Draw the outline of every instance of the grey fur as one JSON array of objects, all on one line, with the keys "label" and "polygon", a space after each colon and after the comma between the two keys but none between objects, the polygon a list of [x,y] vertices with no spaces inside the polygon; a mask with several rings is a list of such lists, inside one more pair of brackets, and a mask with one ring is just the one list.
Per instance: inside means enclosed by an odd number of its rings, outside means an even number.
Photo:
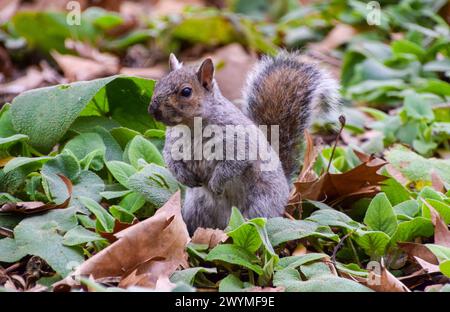
[{"label": "grey fur", "polygon": [[[215,81],[212,82],[212,90],[204,91],[201,100],[201,110],[199,114],[203,120],[203,126],[213,124],[225,129],[226,125],[240,125],[253,127],[259,138],[265,135],[256,127],[261,124],[268,125],[280,124],[280,151],[281,161],[276,152],[270,147],[270,159],[276,163],[272,171],[261,170],[262,160],[174,160],[171,155],[172,145],[177,138],[172,137],[173,128],[168,127],[163,155],[167,165],[178,181],[188,186],[182,211],[183,217],[191,234],[198,227],[225,228],[228,223],[232,206],[238,207],[246,218],[282,216],[289,197],[289,186],[288,179],[295,166],[298,155],[298,146],[303,136],[303,130],[309,127],[312,113],[316,106],[326,111],[337,103],[337,85],[326,73],[314,65],[299,62],[295,54],[282,53],[274,58],[265,57],[256,67],[249,79],[245,94],[247,105],[242,112],[222,95]],[[165,100],[166,96],[181,82],[195,74],[195,69],[188,67],[183,67],[172,72],[157,84],[154,94],[155,107]],[[278,74],[285,76],[281,84],[264,89],[271,83],[279,83]],[[256,143],[246,141],[245,148]],[[209,138],[203,138],[203,144],[207,142]]]}]

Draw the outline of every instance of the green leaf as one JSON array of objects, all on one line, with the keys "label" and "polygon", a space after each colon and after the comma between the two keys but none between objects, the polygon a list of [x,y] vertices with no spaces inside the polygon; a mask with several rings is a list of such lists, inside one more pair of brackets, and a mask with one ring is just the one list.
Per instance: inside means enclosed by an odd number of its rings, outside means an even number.
[{"label": "green leaf", "polygon": [[16,144],[16,143],[28,140],[28,136],[21,134],[17,134],[7,137],[0,137],[0,150],[5,150],[9,149],[12,145]]},{"label": "green leaf", "polygon": [[41,166],[51,159],[53,159],[53,157],[47,156],[43,156],[41,157],[35,157],[31,158],[27,157],[16,157],[11,160],[5,165],[4,169],[4,173],[8,173],[16,169],[26,165],[32,164],[36,165],[35,167],[37,168]]},{"label": "green leaf", "polygon": [[129,187],[128,182],[129,178],[138,171],[132,166],[124,162],[118,161],[110,161],[106,163],[106,165],[108,169],[116,180],[122,185],[127,188]]},{"label": "green leaf", "polygon": [[94,232],[90,231],[86,229],[82,226],[78,226],[71,229],[64,235],[63,240],[63,244],[66,246],[70,246],[83,245],[87,243],[96,241],[105,240],[105,239],[98,234]]},{"label": "green leaf", "polygon": [[232,237],[234,245],[240,246],[246,249],[252,253],[256,252],[260,247],[262,243],[265,248],[271,255],[276,256],[275,252],[269,240],[265,227],[266,223],[266,219],[262,218],[255,218],[251,220],[245,221],[239,210],[233,206],[232,211],[230,218],[229,224],[225,231],[229,237]]},{"label": "green leaf", "polygon": [[445,276],[450,277],[450,260],[446,260],[446,261],[441,262],[439,266],[440,271],[445,275]]},{"label": "green leaf", "polygon": [[370,289],[358,283],[345,278],[341,278],[330,274],[319,276],[303,282],[297,269],[287,268],[275,273],[273,282],[274,286],[280,287],[284,287],[287,292],[370,292]]},{"label": "green leaf", "polygon": [[350,230],[355,230],[362,227],[363,225],[353,220],[345,214],[339,211],[332,209],[321,209],[323,210],[318,210],[314,212],[311,216],[304,220],[308,221],[312,221],[323,226],[337,227],[344,228]]},{"label": "green leaf", "polygon": [[405,216],[408,218],[414,218],[418,214],[420,210],[420,206],[416,200],[408,200],[394,206],[393,208],[394,212],[397,216]]},{"label": "green leaf", "polygon": [[381,256],[385,254],[386,247],[387,247],[390,241],[390,237],[385,233],[381,231],[369,231],[357,230],[357,234],[354,238],[357,244],[369,255],[373,257],[377,256]]},{"label": "green leaf", "polygon": [[129,194],[133,191],[130,190],[126,190],[122,191],[108,191],[100,192],[100,195],[104,198],[108,200],[114,199],[116,198],[120,198]]},{"label": "green leaf", "polygon": [[135,218],[133,214],[131,213],[126,209],[120,206],[116,205],[113,205],[109,207],[109,211],[113,217],[121,222],[131,224]]},{"label": "green leaf", "polygon": [[127,126],[138,131],[156,127],[155,123],[147,113],[147,108],[153,89],[154,81],[140,78],[114,76],[85,82],[77,82],[67,85],[61,85],[26,91],[15,98],[11,107],[11,118],[14,127],[18,132],[29,136],[30,144],[39,150],[48,151],[60,140],[79,116],[104,116],[108,114],[122,126]]},{"label": "green leaf", "polygon": [[426,247],[437,257],[440,262],[444,262],[445,261],[450,260],[450,248],[448,247],[443,246],[435,244],[426,244]]},{"label": "green leaf", "polygon": [[227,244],[221,244],[212,249],[209,253],[206,259],[208,261],[221,261],[242,266],[253,271],[259,275],[263,274],[263,270],[260,265],[256,264],[260,262],[256,256],[245,249],[241,247],[235,245]]},{"label": "green leaf", "polygon": [[78,199],[82,196],[87,197],[99,203],[101,199],[100,193],[105,190],[105,186],[103,180],[97,175],[93,172],[89,171],[81,171],[78,177],[74,182],[73,187],[72,198],[69,205],[79,207],[85,207]]},{"label": "green leaf", "polygon": [[268,219],[266,227],[270,241],[273,246],[277,246],[283,242],[310,237],[315,237],[322,238],[338,242],[339,240],[338,235],[334,234],[329,227],[319,225],[314,222],[302,220],[291,220],[279,217]]},{"label": "green leaf", "polygon": [[145,198],[141,195],[137,193],[133,192],[130,192],[132,193],[126,195],[120,202],[119,205],[129,212],[130,213],[134,213],[143,207],[145,203]]},{"label": "green leaf", "polygon": [[430,220],[422,217],[417,217],[411,220],[402,222],[398,224],[398,227],[395,233],[391,238],[391,244],[394,245],[398,242],[406,242],[414,240],[417,237],[429,237],[433,235],[434,229],[433,225]]},{"label": "green leaf", "polygon": [[[430,199],[426,199],[427,203],[431,205],[432,207],[436,209],[436,210],[443,219],[446,224],[450,224],[450,205],[445,203],[441,200]],[[431,216],[430,209],[427,205],[423,203],[422,206],[422,215],[426,218],[431,220]]]},{"label": "green leaf", "polygon": [[429,121],[434,120],[434,114],[431,106],[429,102],[423,97],[417,94],[412,94],[405,97],[404,109],[409,117],[420,120],[424,119]]},{"label": "green leaf", "polygon": [[281,258],[278,264],[278,269],[291,268],[297,268],[303,265],[321,259],[330,257],[328,255],[320,253],[308,253],[308,254],[297,256],[290,256]]},{"label": "green leaf", "polygon": [[76,180],[80,173],[80,168],[79,164],[77,160],[73,155],[68,153],[63,153],[65,154],[60,154],[45,163],[42,169],[42,174],[47,176],[60,174],[72,180]]},{"label": "green leaf", "polygon": [[64,246],[64,234],[77,226],[77,221],[74,209],[63,209],[50,211],[42,215],[30,216],[19,223],[14,230],[14,239],[6,238],[0,240],[0,262],[6,262],[10,263],[15,262],[27,255],[33,255],[38,256],[45,260],[53,269],[63,277],[67,276],[71,271],[74,264],[81,264],[84,260],[83,254],[79,248]]},{"label": "green leaf", "polygon": [[178,183],[168,170],[160,166],[153,164],[151,164],[146,166],[136,173],[131,176],[128,181],[129,188],[140,194],[149,202],[157,207],[160,207],[180,188]]},{"label": "green leaf", "polygon": [[195,278],[197,274],[202,273],[209,273],[207,274],[217,273],[217,269],[215,268],[193,267],[195,268],[190,268],[176,271],[171,275],[170,280],[173,283],[183,282],[189,285],[193,286],[194,284]]},{"label": "green leaf", "polygon": [[149,164],[153,163],[162,166],[164,165],[164,161],[158,149],[149,141],[140,135],[134,137],[130,143],[128,149],[128,158],[130,162],[135,168],[139,168],[138,161],[139,159],[143,159]]},{"label": "green leaf", "polygon": [[392,165],[411,181],[431,181],[430,172],[435,171],[443,181],[450,184],[450,164],[447,160],[432,158],[425,158],[411,151],[404,147],[398,145],[386,152],[386,158],[390,163]]},{"label": "green leaf", "polygon": [[380,231],[384,232],[390,236],[394,234],[397,228],[397,219],[395,215],[394,211],[389,201],[384,193],[378,193],[372,200],[368,208],[364,219],[364,223],[368,225],[372,230],[376,231]]},{"label": "green leaf", "polygon": [[104,232],[111,233],[113,232],[115,223],[114,218],[110,215],[106,209],[93,200],[87,197],[80,196],[79,199],[84,206],[92,213],[94,214],[99,224],[101,225],[100,230]]},{"label": "green leaf", "polygon": [[100,135],[96,133],[82,133],[69,141],[65,146],[63,152],[66,150],[70,150],[73,154],[80,162],[86,170],[90,168],[97,171],[102,169],[106,150],[106,148]]},{"label": "green leaf", "polygon": [[245,289],[254,286],[249,283],[245,282],[243,282],[236,276],[232,274],[229,274],[229,275],[222,279],[219,284],[219,292],[240,292],[245,291]]}]

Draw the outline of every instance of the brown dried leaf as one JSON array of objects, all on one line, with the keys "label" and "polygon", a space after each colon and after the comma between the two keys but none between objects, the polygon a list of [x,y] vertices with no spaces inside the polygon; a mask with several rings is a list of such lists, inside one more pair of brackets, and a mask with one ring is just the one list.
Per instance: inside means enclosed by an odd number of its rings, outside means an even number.
[{"label": "brown dried leaf", "polygon": [[445,193],[445,186],[444,182],[437,172],[434,170],[432,170],[430,175],[433,189],[434,189],[439,192],[444,193]]},{"label": "brown dried leaf", "polygon": [[4,0],[0,2],[0,25],[1,25],[7,22],[12,18],[19,7],[20,1],[21,0]]},{"label": "brown dried leaf", "polygon": [[[382,265],[380,275],[377,274],[373,271],[369,272],[369,276],[367,279],[363,279],[362,282],[368,287],[375,291],[380,292],[410,292],[410,290],[399,280],[393,275]],[[371,281],[376,281],[376,283],[372,282],[373,283],[368,283],[369,279]]]},{"label": "brown dried leaf", "polygon": [[107,277],[124,276],[120,286],[126,287],[143,283],[150,287],[155,287],[158,279],[162,276],[169,276],[180,266],[187,267],[185,248],[190,238],[185,224],[181,215],[180,193],[176,192],[165,205],[156,212],[154,216],[136,224],[116,234],[118,240],[82,264],[73,275],[92,275],[95,279]]},{"label": "brown dried leaf", "polygon": [[295,182],[296,193],[301,194],[302,199],[307,199],[335,203],[351,197],[373,196],[379,191],[379,187],[383,181],[388,178],[376,172],[387,163],[384,160],[371,156],[368,161],[364,162],[358,166],[344,173],[338,174],[325,173],[316,180],[308,182]]},{"label": "brown dried leaf", "polygon": [[424,260],[418,257],[414,257],[414,258],[419,265],[428,273],[440,272],[439,266],[437,265]]},{"label": "brown dried leaf", "polygon": [[192,238],[191,242],[197,244],[206,244],[211,248],[215,247],[216,246],[221,243],[225,242],[228,238],[228,237],[221,229],[201,228],[201,227],[196,229]]},{"label": "brown dried leaf", "polygon": [[[118,73],[119,69],[118,59],[117,63],[111,62],[111,58],[106,62],[99,60],[89,59],[71,55],[63,55],[59,53],[55,51],[50,53],[64,73],[65,77],[70,81],[90,80],[96,78],[112,75]],[[107,60],[106,56],[103,60]]]},{"label": "brown dried leaf", "polygon": [[72,194],[72,188],[73,186],[71,181],[66,177],[62,175],[58,174],[58,175],[63,181],[67,187],[69,196],[63,203],[59,204],[53,204],[36,201],[27,202],[7,203],[0,207],[0,212],[12,212],[26,214],[31,214],[53,209],[58,209],[67,208],[71,198]]},{"label": "brown dried leaf", "polygon": [[433,224],[435,227],[434,239],[434,243],[445,247],[449,247],[450,249],[450,232],[447,225],[443,219],[433,206],[428,203],[426,199],[421,198],[421,201],[429,208],[431,215],[431,220]]},{"label": "brown dried leaf", "polygon": [[27,70],[25,75],[13,81],[6,83],[0,85],[0,94],[18,94],[27,90],[36,88],[40,86],[44,82],[44,78],[41,71],[34,67],[29,67]]},{"label": "brown dried leaf", "polygon": [[311,48],[315,50],[319,51],[323,53],[327,53],[347,42],[350,41],[357,32],[356,29],[349,25],[345,24],[338,24],[329,32],[325,39],[318,43],[311,44]]},{"label": "brown dried leaf", "polygon": [[438,264],[439,264],[438,260],[436,257],[425,245],[416,243],[404,242],[398,242],[397,244],[401,250],[402,250],[412,258],[419,258],[424,260],[429,263],[437,265]]}]

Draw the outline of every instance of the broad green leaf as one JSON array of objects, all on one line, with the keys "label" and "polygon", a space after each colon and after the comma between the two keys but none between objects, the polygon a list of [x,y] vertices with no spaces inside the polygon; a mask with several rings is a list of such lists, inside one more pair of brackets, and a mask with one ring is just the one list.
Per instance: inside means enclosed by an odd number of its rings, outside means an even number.
[{"label": "broad green leaf", "polygon": [[343,278],[338,277],[334,275],[323,275],[303,282],[297,269],[287,268],[275,273],[273,282],[274,286],[280,287],[284,287],[287,292],[370,292],[370,289],[356,282]]},{"label": "broad green leaf", "polygon": [[151,164],[146,166],[136,173],[131,176],[128,181],[129,188],[143,196],[145,200],[157,207],[161,207],[170,197],[173,194],[180,188],[178,183],[168,170],[163,167],[153,164]]},{"label": "broad green leaf", "polygon": [[278,267],[282,269],[287,268],[297,268],[305,264],[319,260],[319,259],[328,258],[329,256],[325,254],[317,253],[309,253],[304,255],[298,256],[291,256],[280,258],[280,260],[278,264]]},{"label": "broad green leaf", "polygon": [[141,195],[137,193],[133,192],[130,192],[132,193],[126,195],[120,202],[119,205],[129,212],[130,213],[134,213],[143,207],[145,203],[145,198]]},{"label": "broad green leaf", "polygon": [[271,255],[276,256],[276,255],[270,242],[265,228],[266,223],[266,219],[262,218],[256,218],[246,221],[244,219],[239,210],[233,206],[232,211],[230,218],[229,224],[225,231],[229,237],[233,237],[233,243],[246,249],[252,253],[256,252],[263,243],[265,248]]},{"label": "broad green leaf", "polygon": [[42,169],[41,174],[48,176],[60,174],[68,178],[73,181],[77,179],[80,173],[80,168],[79,164],[77,160],[73,155],[66,153],[60,154],[45,163]]},{"label": "broad green leaf", "polygon": [[101,230],[108,233],[112,233],[114,229],[115,222],[113,217],[108,213],[108,211],[99,204],[93,200],[87,197],[80,196],[79,199],[84,206],[92,213],[94,214],[97,220],[97,221],[101,226],[100,230]]},{"label": "broad green leaf", "polygon": [[433,254],[437,257],[440,262],[444,262],[445,261],[450,260],[450,248],[448,247],[443,246],[435,244],[426,244],[425,246],[429,249],[430,249]]},{"label": "broad green leaf", "polygon": [[[427,203],[433,207],[439,214],[443,219],[446,224],[450,224],[450,205],[445,203],[441,200],[430,199],[426,199]],[[428,219],[431,219],[431,216],[430,209],[424,202],[422,205],[422,216]]]},{"label": "broad green leaf", "polygon": [[118,161],[110,161],[106,163],[106,165],[108,169],[116,180],[123,186],[128,188],[128,181],[131,176],[137,172],[137,170],[132,166],[124,162]]},{"label": "broad green leaf", "polygon": [[109,211],[113,217],[123,223],[126,223],[131,224],[135,218],[133,214],[131,213],[126,209],[120,206],[116,205],[113,205],[109,207]]},{"label": "broad green leaf", "polygon": [[80,162],[86,170],[90,168],[97,171],[102,169],[106,150],[106,146],[104,145],[102,137],[96,133],[82,133],[72,139],[65,145],[64,150],[70,150],[73,154]]},{"label": "broad green leaf", "polygon": [[86,229],[82,226],[78,226],[71,229],[67,232],[66,233],[63,238],[63,244],[67,246],[71,246],[82,245],[86,243],[103,240],[106,240],[98,234],[94,232],[90,231]]},{"label": "broad green leaf", "polygon": [[267,220],[266,229],[272,246],[277,246],[282,243],[293,240],[300,239],[308,237],[315,237],[322,238],[330,240],[337,242],[339,241],[339,237],[331,231],[330,227],[324,226],[320,226],[314,222],[302,220],[291,220],[283,218],[273,218]]},{"label": "broad green leaf", "polygon": [[439,268],[440,270],[445,276],[450,277],[450,260],[446,260],[441,263],[440,262]]},{"label": "broad green leaf", "polygon": [[47,151],[61,139],[76,119],[80,116],[100,116],[109,115],[120,124],[139,131],[143,131],[155,127],[155,123],[147,113],[147,108],[153,89],[154,81],[145,79],[120,76],[113,76],[86,82],[77,82],[67,85],[61,85],[26,91],[15,98],[11,107],[11,115],[13,126],[18,132],[29,136],[29,141],[31,145],[40,150]]},{"label": "broad green leaf", "polygon": [[128,128],[122,127],[116,127],[118,128],[113,128],[110,132],[111,134],[123,149],[124,149],[131,140],[136,136],[140,135],[140,133],[139,132]]},{"label": "broad green leaf", "polygon": [[345,214],[339,211],[332,209],[328,209],[324,210],[320,210],[316,211],[309,217],[304,220],[308,221],[312,221],[323,226],[338,227],[344,228],[350,230],[355,230],[362,227],[363,225],[353,220]]},{"label": "broad green leaf", "polygon": [[396,231],[391,238],[391,244],[395,245],[394,244],[398,242],[406,242],[414,240],[417,237],[429,237],[433,234],[434,230],[433,225],[430,220],[422,217],[417,217],[411,220],[399,223]]},{"label": "broad green leaf", "polygon": [[195,268],[190,268],[176,271],[171,275],[170,280],[173,283],[183,282],[189,285],[193,286],[194,284],[195,278],[197,274],[202,273],[217,273],[217,269],[215,268],[193,267]]},{"label": "broad green leaf", "polygon": [[50,156],[42,156],[40,157],[16,157],[9,161],[5,166],[3,171],[6,173],[10,172],[25,165],[34,164],[36,168],[40,167],[48,161],[54,158]]},{"label": "broad green leaf", "polygon": [[430,103],[423,97],[417,94],[411,94],[413,95],[408,95],[405,99],[404,105],[404,109],[409,117],[420,120],[420,119],[424,119],[429,121],[434,120],[434,114]]},{"label": "broad green leaf", "polygon": [[384,193],[378,193],[372,200],[368,208],[364,219],[364,223],[369,226],[372,230],[376,231],[380,231],[384,232],[390,236],[394,234],[397,228],[397,219],[394,213],[394,211],[389,201]]},{"label": "broad green leaf", "polygon": [[114,199],[116,198],[120,198],[129,194],[133,191],[130,190],[126,190],[122,191],[108,191],[100,192],[100,195],[104,198],[108,200]]},{"label": "broad green leaf", "polygon": [[381,231],[368,231],[358,230],[356,236],[353,236],[357,244],[369,255],[373,257],[378,256],[383,256],[388,245],[390,241],[390,237],[385,233]]},{"label": "broad green leaf", "polygon": [[97,175],[91,171],[81,171],[78,177],[74,182],[73,187],[72,198],[70,202],[70,206],[75,206],[80,208],[85,206],[78,200],[82,196],[87,197],[97,202],[99,202],[102,198],[100,194],[105,188],[103,180]]},{"label": "broad green leaf", "polygon": [[131,164],[136,168],[138,168],[138,160],[141,159],[145,160],[148,164],[154,163],[154,164],[164,166],[164,161],[158,149],[149,141],[140,135],[133,138],[128,147],[128,158]]},{"label": "broad green leaf", "polygon": [[263,270],[261,266],[257,264],[259,260],[256,256],[245,249],[241,247],[235,245],[227,244],[221,244],[212,249],[209,253],[206,259],[208,261],[221,261],[242,266],[253,271],[259,275],[263,274]]},{"label": "broad green leaf", "polygon": [[420,206],[416,200],[408,200],[394,206],[393,209],[395,214],[398,216],[400,215],[409,217],[410,218],[414,218],[418,214],[420,210]]},{"label": "broad green leaf", "polygon": [[19,223],[14,230],[14,239],[6,238],[0,240],[0,261],[10,263],[15,262],[27,255],[33,255],[38,256],[45,260],[53,269],[63,277],[67,276],[71,271],[74,264],[80,264],[85,261],[80,248],[64,246],[63,242],[64,240],[63,236],[69,231],[77,226],[77,221],[74,209],[63,209],[50,211],[42,215],[30,216]]},{"label": "broad green leaf", "polygon": [[238,277],[233,274],[229,274],[229,275],[222,279],[219,284],[219,292],[240,292],[245,291],[246,287],[247,288],[254,286],[247,282],[242,282]]},{"label": "broad green leaf", "polygon": [[8,149],[13,145],[19,142],[25,141],[28,140],[28,136],[21,134],[17,134],[7,137],[0,137],[0,150],[4,150],[3,151]]},{"label": "broad green leaf", "polygon": [[447,160],[432,158],[425,158],[411,151],[404,147],[398,145],[386,152],[386,159],[407,178],[411,181],[431,181],[430,172],[435,171],[445,183],[450,183],[450,164]]}]

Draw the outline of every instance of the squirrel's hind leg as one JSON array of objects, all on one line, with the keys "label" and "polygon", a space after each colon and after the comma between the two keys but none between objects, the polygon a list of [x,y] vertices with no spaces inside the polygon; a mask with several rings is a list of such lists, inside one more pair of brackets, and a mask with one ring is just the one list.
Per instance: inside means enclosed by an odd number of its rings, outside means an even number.
[{"label": "squirrel's hind leg", "polygon": [[209,228],[216,228],[223,229],[227,226],[231,211],[229,208],[229,203],[224,199],[211,193],[209,190],[203,187],[187,188],[182,211],[183,218],[188,228],[190,235],[192,235],[198,227]]}]

